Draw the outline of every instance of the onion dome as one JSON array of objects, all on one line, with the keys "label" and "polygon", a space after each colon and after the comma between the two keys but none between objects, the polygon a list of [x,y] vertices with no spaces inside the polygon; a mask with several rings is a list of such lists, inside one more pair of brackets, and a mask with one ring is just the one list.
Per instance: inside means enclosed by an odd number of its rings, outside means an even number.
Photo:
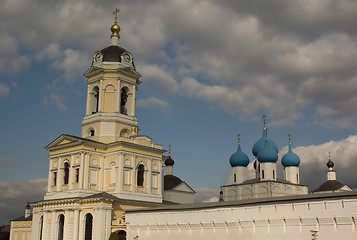
[{"label": "onion dome", "polygon": [[289,150],[283,157],[281,161],[283,166],[285,167],[289,167],[293,166],[298,167],[300,163],[300,159],[299,156],[292,151],[290,136],[290,133],[289,136]]},{"label": "onion dome", "polygon": [[171,157],[170,154],[165,161],[165,165],[168,166],[173,166],[174,165],[174,161]]},{"label": "onion dome", "polygon": [[240,140],[238,138],[238,146],[237,151],[233,154],[231,155],[230,160],[230,164],[232,167],[236,167],[238,166],[243,167],[247,167],[249,163],[249,159],[247,155],[246,154],[242,152],[240,144]]},{"label": "onion dome", "polygon": [[331,155],[329,152],[329,161],[327,163],[327,167],[329,168],[333,168],[334,167],[334,163],[331,159]]},{"label": "onion dome", "polygon": [[277,161],[278,159],[278,154],[277,152],[271,143],[268,140],[270,139],[266,139],[264,147],[258,152],[257,157],[258,161],[261,163],[269,162],[273,162],[273,163]]},{"label": "onion dome", "polygon": [[266,143],[266,141],[268,141],[268,145],[271,145],[273,149],[277,152],[278,152],[278,148],[277,146],[272,140],[268,139],[267,138],[267,130],[265,122],[265,116],[266,118],[265,114],[263,117],[264,121],[263,135],[262,136],[253,146],[252,150],[252,154],[255,156],[257,156],[260,150],[262,150]]}]

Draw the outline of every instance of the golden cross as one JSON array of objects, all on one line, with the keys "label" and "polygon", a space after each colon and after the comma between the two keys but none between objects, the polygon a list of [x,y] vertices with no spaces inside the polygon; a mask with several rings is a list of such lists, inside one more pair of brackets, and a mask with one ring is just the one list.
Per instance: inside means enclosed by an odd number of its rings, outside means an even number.
[{"label": "golden cross", "polygon": [[240,143],[240,134],[236,135],[238,136],[238,146]]},{"label": "golden cross", "polygon": [[117,21],[117,13],[121,10],[117,8],[115,8],[115,12],[114,10],[113,15],[115,15],[115,21]]},{"label": "golden cross", "polygon": [[288,134],[289,138],[289,144],[291,144],[291,134]]},{"label": "golden cross", "polygon": [[264,129],[266,129],[266,117],[267,117],[264,113],[262,117],[264,124]]},{"label": "golden cross", "polygon": [[171,153],[171,144],[169,144],[169,157]]}]

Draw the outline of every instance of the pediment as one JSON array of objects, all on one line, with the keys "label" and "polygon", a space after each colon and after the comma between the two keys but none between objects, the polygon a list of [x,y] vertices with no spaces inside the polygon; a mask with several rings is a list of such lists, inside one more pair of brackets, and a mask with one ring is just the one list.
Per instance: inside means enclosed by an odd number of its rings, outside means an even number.
[{"label": "pediment", "polygon": [[182,182],[178,185],[172,189],[170,190],[180,191],[182,192],[195,193],[195,192],[188,184],[183,181],[184,182]]},{"label": "pediment", "polygon": [[59,148],[74,146],[83,145],[90,146],[98,148],[106,148],[106,144],[105,144],[91,140],[79,137],[68,135],[63,134],[46,146],[45,149],[50,150],[61,149]]}]

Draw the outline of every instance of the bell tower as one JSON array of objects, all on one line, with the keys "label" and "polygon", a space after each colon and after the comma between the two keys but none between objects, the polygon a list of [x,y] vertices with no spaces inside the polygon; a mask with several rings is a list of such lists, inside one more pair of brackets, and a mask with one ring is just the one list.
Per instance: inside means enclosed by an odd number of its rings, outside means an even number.
[{"label": "bell tower", "polygon": [[137,87],[140,83],[139,79],[141,76],[136,70],[134,63],[132,54],[128,51],[120,46],[119,42],[120,36],[120,28],[117,22],[117,13],[120,11],[116,9],[114,13],[115,17],[115,21],[111,28],[111,38],[109,46],[101,50],[94,53],[92,63],[90,68],[84,75],[87,79],[87,86],[88,84],[87,94],[86,113],[82,122],[82,137],[105,143],[115,142],[120,137],[128,137],[137,135],[138,123],[136,117],[136,95]]}]

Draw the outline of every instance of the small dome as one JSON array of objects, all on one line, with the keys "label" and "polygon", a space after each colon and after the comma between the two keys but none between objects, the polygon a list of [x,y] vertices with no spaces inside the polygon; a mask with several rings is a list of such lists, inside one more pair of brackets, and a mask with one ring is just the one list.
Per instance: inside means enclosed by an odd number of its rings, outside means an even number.
[{"label": "small dome", "polygon": [[334,163],[330,158],[329,161],[327,163],[327,167],[329,168],[333,168],[334,167]]},{"label": "small dome", "polygon": [[113,34],[118,34],[120,31],[120,27],[116,22],[112,25],[111,30]]},{"label": "small dome", "polygon": [[289,142],[289,150],[283,157],[281,161],[283,166],[285,167],[289,167],[293,166],[298,167],[300,163],[300,159],[299,156],[292,151],[291,145]]},{"label": "small dome", "polygon": [[112,45],[105,48],[100,51],[103,55],[103,62],[121,62],[122,57],[120,57],[126,53],[130,53],[127,50],[119,46],[113,45]]},{"label": "small dome", "polygon": [[170,155],[169,155],[167,159],[165,161],[165,165],[168,166],[173,166],[174,164],[174,160],[172,159]]},{"label": "small dome", "polygon": [[266,139],[267,134],[267,130],[264,128],[263,132],[263,136],[254,144],[252,150],[252,154],[255,156],[257,156],[260,150],[262,150],[265,145],[265,142],[268,141],[268,144],[272,146],[273,149],[277,152],[278,152],[278,148],[276,144],[271,140],[270,139]]},{"label": "small dome", "polygon": [[240,145],[239,143],[237,151],[233,154],[231,155],[230,159],[230,163],[232,167],[243,166],[243,167],[247,167],[249,163],[249,159],[247,155],[246,154],[242,152]]},{"label": "small dome", "polygon": [[278,159],[278,154],[277,152],[271,143],[273,141],[267,141],[270,139],[266,139],[264,147],[258,152],[257,157],[257,158],[260,163],[269,162],[276,162]]}]

